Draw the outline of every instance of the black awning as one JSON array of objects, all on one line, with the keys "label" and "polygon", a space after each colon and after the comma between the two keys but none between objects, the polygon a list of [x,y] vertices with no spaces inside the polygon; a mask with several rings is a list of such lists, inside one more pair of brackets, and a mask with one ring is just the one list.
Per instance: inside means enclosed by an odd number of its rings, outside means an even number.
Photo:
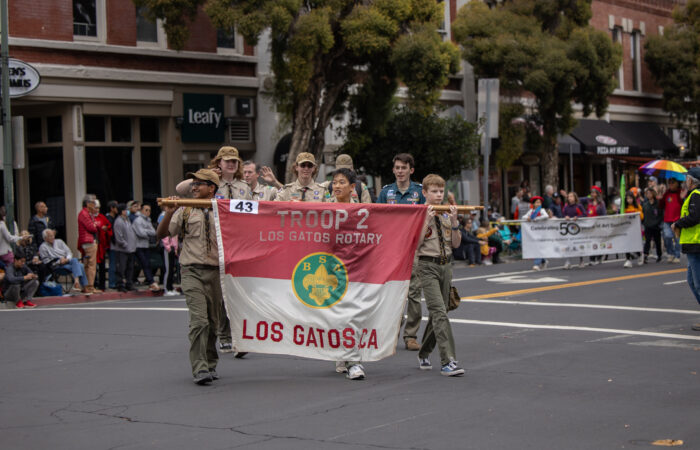
[{"label": "black awning", "polygon": [[581,154],[581,144],[577,140],[573,138],[568,134],[564,135],[558,135],[557,140],[558,152],[561,154]]},{"label": "black awning", "polygon": [[620,130],[614,127],[608,122],[601,120],[579,119],[578,124],[569,134],[581,143],[582,150],[586,153],[590,154],[605,155],[639,155],[639,148],[632,139]]},{"label": "black awning", "polygon": [[678,154],[678,148],[673,142],[662,130],[657,124],[650,122],[611,121],[611,125],[632,139],[638,147],[640,156],[658,157],[676,155]]}]

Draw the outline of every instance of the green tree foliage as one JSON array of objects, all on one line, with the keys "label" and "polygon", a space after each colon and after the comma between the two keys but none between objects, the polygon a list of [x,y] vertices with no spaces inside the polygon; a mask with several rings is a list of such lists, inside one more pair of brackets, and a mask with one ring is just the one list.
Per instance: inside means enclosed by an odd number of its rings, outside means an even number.
[{"label": "green tree foliage", "polygon": [[397,153],[411,153],[415,159],[416,169],[412,178],[419,181],[428,173],[436,173],[446,178],[459,174],[462,169],[474,168],[477,163],[477,151],[479,144],[476,124],[468,122],[460,117],[442,118],[435,113],[427,114],[397,105],[380,131],[374,130],[374,134],[368,134],[363,130],[351,128],[348,135],[348,139],[340,151],[352,155],[356,168],[371,168],[372,175],[379,175],[387,182],[393,181],[392,160]]},{"label": "green tree foliage", "polygon": [[543,183],[558,185],[558,170],[557,135],[569,132],[575,124],[573,116],[573,102],[580,104],[585,116],[594,113],[600,117],[608,107],[608,97],[614,89],[614,75],[621,62],[621,48],[612,42],[609,36],[587,25],[591,15],[590,0],[512,0],[492,5],[479,1],[471,1],[460,10],[452,30],[463,51],[463,56],[474,68],[478,78],[500,78],[502,92],[534,97],[530,117],[542,130]]},{"label": "green tree foliage", "polygon": [[650,36],[646,44],[645,61],[657,83],[663,90],[663,99],[664,109],[669,112],[680,122],[690,124],[695,130],[693,142],[693,153],[698,155],[700,148],[697,126],[700,115],[700,0],[689,0],[685,7],[674,10],[674,24],[666,28],[663,35],[657,36]]},{"label": "green tree foliage", "polygon": [[320,158],[324,145],[324,132],[334,115],[342,113],[351,85],[362,84],[366,77],[377,81],[377,74],[381,74],[384,88],[396,87],[399,81],[407,86],[410,103],[418,109],[427,111],[436,100],[440,89],[447,84],[448,74],[458,70],[459,52],[455,44],[442,42],[437,30],[442,20],[443,5],[435,0],[377,0],[371,1],[334,0],[134,0],[135,4],[148,6],[152,18],[164,18],[169,44],[178,50],[185,46],[191,19],[202,7],[216,27],[228,29],[235,26],[248,43],[256,44],[262,32],[269,29],[271,34],[271,57],[275,81],[273,95],[278,111],[286,115],[292,126],[292,138],[287,175],[289,179],[291,165],[300,151],[310,151]]}]

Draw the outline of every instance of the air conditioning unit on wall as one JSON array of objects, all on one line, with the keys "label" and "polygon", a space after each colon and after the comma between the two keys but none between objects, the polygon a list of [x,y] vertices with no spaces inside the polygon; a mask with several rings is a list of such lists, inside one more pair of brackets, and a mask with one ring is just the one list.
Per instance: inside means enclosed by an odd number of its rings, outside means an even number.
[{"label": "air conditioning unit on wall", "polygon": [[239,97],[235,98],[231,98],[231,106],[230,110],[232,115],[236,117],[240,117],[251,118],[255,117],[255,111],[254,98],[248,97]]}]

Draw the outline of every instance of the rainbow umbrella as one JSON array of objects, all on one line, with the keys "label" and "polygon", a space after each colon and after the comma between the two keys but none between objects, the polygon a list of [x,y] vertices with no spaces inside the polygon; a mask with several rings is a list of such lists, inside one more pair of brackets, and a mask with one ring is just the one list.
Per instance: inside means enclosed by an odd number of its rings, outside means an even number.
[{"label": "rainbow umbrella", "polygon": [[675,162],[667,160],[655,160],[642,165],[638,170],[642,173],[648,175],[666,179],[674,178],[681,181],[685,180],[685,174],[687,173],[687,169],[681,165]]}]

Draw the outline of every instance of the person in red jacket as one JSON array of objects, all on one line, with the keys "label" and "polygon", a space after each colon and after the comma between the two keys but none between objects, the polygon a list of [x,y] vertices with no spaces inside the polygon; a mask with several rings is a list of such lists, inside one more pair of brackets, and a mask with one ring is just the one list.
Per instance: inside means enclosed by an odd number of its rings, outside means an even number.
[{"label": "person in red jacket", "polygon": [[680,183],[674,179],[668,179],[668,189],[659,200],[659,206],[663,209],[664,213],[663,233],[664,243],[667,253],[668,263],[680,263],[680,246],[678,238],[671,228],[672,224],[680,219],[682,203],[680,188]]},{"label": "person in red jacket", "polygon": [[106,279],[105,258],[108,251],[109,251],[111,239],[113,235],[112,225],[105,215],[100,213],[100,203],[98,199],[95,199],[95,206],[96,211],[95,220],[98,233],[97,260],[98,276],[97,289],[104,291],[106,287]]},{"label": "person in red jacket", "polygon": [[82,204],[83,208],[78,215],[78,246],[79,250],[83,256],[86,276],[87,280],[87,284],[83,289],[84,292],[90,294],[102,291],[94,289],[94,282],[96,273],[97,255],[98,244],[97,243],[97,237],[98,231],[94,213],[98,212],[95,202],[96,198],[91,194],[86,194],[83,198]]}]

